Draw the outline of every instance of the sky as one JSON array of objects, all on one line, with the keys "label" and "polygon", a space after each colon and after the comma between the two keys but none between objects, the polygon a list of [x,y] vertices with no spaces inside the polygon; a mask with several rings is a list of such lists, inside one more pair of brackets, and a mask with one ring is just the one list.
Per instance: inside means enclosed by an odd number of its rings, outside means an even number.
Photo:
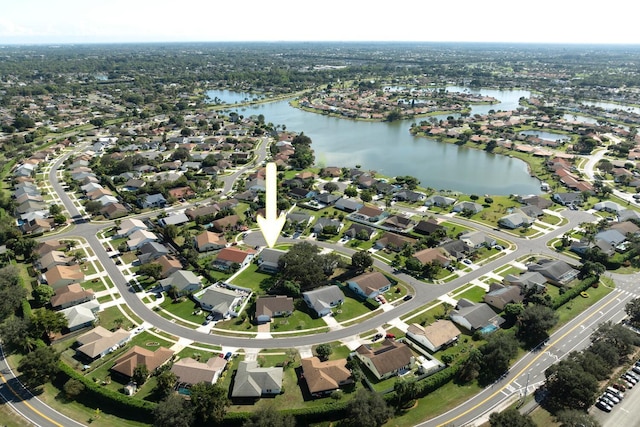
[{"label": "sky", "polygon": [[640,44],[640,32],[637,28],[640,4],[632,0],[583,1],[575,0],[461,0],[448,1],[416,0],[393,1],[385,0],[239,0],[0,0],[0,45],[13,44],[122,43],[149,42],[290,41],[392,41],[556,43]]}]

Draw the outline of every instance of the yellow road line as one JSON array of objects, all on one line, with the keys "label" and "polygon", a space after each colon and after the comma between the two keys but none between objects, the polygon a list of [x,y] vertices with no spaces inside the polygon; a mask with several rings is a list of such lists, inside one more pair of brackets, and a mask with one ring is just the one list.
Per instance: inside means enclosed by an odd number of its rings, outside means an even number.
[{"label": "yellow road line", "polygon": [[[593,316],[601,311],[605,307],[617,299],[613,298],[597,309],[595,310],[582,321],[570,329],[552,343],[547,346],[545,351],[542,351],[535,357],[513,377],[514,379],[524,374],[525,371],[530,368],[530,366],[546,353],[548,349],[552,348],[560,341],[588,320]],[[437,426],[438,427],[443,427],[451,424],[456,420],[475,410],[490,400],[507,388],[511,382],[509,382],[500,388],[495,392],[477,404],[460,414]]]},{"label": "yellow road line", "polygon": [[6,385],[13,395],[17,398],[21,400],[23,404],[29,408],[32,411],[44,419],[50,422],[58,427],[64,427],[63,425],[58,423],[45,415],[35,408],[29,403],[20,396],[9,384],[4,375],[0,372],[0,378]]}]

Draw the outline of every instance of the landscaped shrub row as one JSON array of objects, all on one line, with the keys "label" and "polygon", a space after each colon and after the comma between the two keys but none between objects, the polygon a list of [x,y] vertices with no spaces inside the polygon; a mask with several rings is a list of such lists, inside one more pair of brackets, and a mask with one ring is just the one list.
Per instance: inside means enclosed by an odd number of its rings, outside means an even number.
[{"label": "landscaped shrub row", "polygon": [[553,309],[557,309],[569,301],[577,297],[581,292],[585,291],[600,279],[593,277],[589,277],[581,282],[581,283],[569,289],[564,293],[556,298],[553,303]]},{"label": "landscaped shrub row", "polygon": [[[416,382],[417,387],[415,398],[421,398],[438,389],[454,379],[457,375],[461,365],[459,362],[456,366],[449,366],[442,370],[422,380]],[[386,393],[384,397],[387,402],[393,402],[397,400],[396,392]]]},{"label": "landscaped shrub row", "polygon": [[68,379],[75,379],[81,382],[85,387],[84,392],[80,394],[77,399],[86,406],[91,407],[95,407],[106,413],[111,413],[119,417],[142,422],[149,422],[153,416],[153,410],[157,405],[154,403],[130,397],[102,386],[77,372],[72,368],[61,361],[59,364],[60,372],[56,380],[56,385],[60,390]]}]

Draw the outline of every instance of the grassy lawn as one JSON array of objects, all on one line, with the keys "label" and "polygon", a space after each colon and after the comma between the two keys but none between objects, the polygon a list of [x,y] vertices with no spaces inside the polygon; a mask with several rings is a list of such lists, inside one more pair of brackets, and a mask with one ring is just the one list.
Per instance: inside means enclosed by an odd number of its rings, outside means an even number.
[{"label": "grassy lawn", "polygon": [[335,319],[339,322],[347,321],[360,316],[367,314],[372,311],[364,305],[359,299],[351,298],[345,291],[345,299],[343,304],[338,308],[334,310],[334,315]]},{"label": "grassy lawn", "polygon": [[101,291],[106,290],[106,287],[102,280],[98,279],[94,279],[92,280],[83,282],[81,285],[84,289],[90,289],[97,293]]},{"label": "grassy lawn", "polygon": [[483,296],[487,293],[484,289],[478,286],[473,286],[461,294],[457,295],[456,298],[460,299],[465,298],[473,302],[479,302],[483,301]]},{"label": "grassy lawn", "polygon": [[116,324],[122,321],[121,327],[126,330],[130,329],[134,326],[132,322],[121,312],[117,306],[113,306],[105,309],[98,313],[99,320],[99,324],[103,327],[110,330],[115,328]]},{"label": "grassy lawn", "polygon": [[405,322],[410,323],[428,324],[432,323],[436,321],[436,316],[442,316],[452,308],[451,306],[445,307],[444,303],[440,303],[430,309],[418,314],[414,313],[410,313],[407,317],[402,318]]},{"label": "grassy lawn", "polygon": [[501,268],[494,271],[494,273],[498,274],[503,277],[507,277],[506,276],[511,274],[512,275],[518,276],[519,274],[523,272],[523,270],[513,266],[507,266],[508,268],[501,267]]},{"label": "grassy lawn", "polygon": [[236,276],[233,279],[230,283],[234,285],[250,289],[254,292],[260,294],[264,293],[261,288],[260,284],[265,280],[271,279],[273,275],[267,273],[259,272],[258,269],[258,265],[254,264],[251,264]]},{"label": "grassy lawn", "polygon": [[283,318],[274,318],[271,324],[271,332],[285,332],[308,329],[321,328],[326,326],[325,321],[321,318],[315,318],[305,311],[296,309],[292,314],[293,315]]},{"label": "grassy lawn", "polygon": [[[177,317],[198,324],[202,323],[208,313],[199,309],[199,305],[188,298],[181,302],[175,302],[170,298],[165,297],[163,301],[160,305],[163,309]],[[200,314],[195,314],[193,313],[200,311]]]},{"label": "grassy lawn", "polygon": [[590,288],[586,291],[590,296],[586,298],[579,296],[570,301],[558,309],[556,312],[559,316],[559,321],[554,329],[556,329],[563,325],[611,292],[613,292],[611,288],[601,285],[597,288]]}]

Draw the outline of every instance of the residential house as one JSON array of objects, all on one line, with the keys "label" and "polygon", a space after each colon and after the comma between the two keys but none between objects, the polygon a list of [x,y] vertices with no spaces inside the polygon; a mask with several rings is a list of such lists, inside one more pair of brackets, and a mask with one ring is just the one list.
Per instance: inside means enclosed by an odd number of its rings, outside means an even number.
[{"label": "residential house", "polygon": [[376,232],[375,228],[362,224],[356,223],[352,223],[350,227],[344,232],[344,236],[351,238],[355,238],[367,241],[371,239]]},{"label": "residential house", "polygon": [[627,241],[626,235],[615,229],[608,229],[597,233],[594,237],[595,241],[595,245],[601,249],[607,256],[611,256],[618,250],[623,253],[625,244],[623,243]]},{"label": "residential house", "polygon": [[139,207],[143,209],[148,208],[163,208],[168,203],[164,196],[160,193],[155,194],[147,195],[143,195],[138,199],[138,203]]},{"label": "residential house", "polygon": [[392,215],[383,220],[382,227],[387,227],[390,229],[400,231],[407,231],[415,224],[410,218],[398,215]]},{"label": "residential house", "polygon": [[[69,285],[60,287],[56,289],[54,294],[49,300],[53,310],[61,310],[95,299],[95,293],[90,289],[86,290],[78,283],[73,283]],[[39,285],[43,287],[47,285]]]},{"label": "residential house", "polygon": [[344,211],[348,213],[356,212],[364,206],[363,203],[353,199],[343,197],[336,201],[334,207],[337,209]]},{"label": "residential house", "polygon": [[433,352],[438,351],[444,347],[447,347],[456,343],[461,333],[454,323],[448,320],[440,319],[431,324],[424,327],[416,323],[409,325],[406,334],[407,338],[427,349]]},{"label": "residential house", "polygon": [[449,315],[450,318],[453,322],[471,332],[479,330],[486,333],[491,332],[499,328],[502,323],[504,323],[504,319],[496,314],[496,313],[487,303],[474,303],[462,297],[458,302],[455,310],[452,310]]},{"label": "residential house", "polygon": [[160,280],[159,283],[163,290],[167,291],[174,287],[179,295],[185,295],[200,290],[202,286],[200,278],[191,271],[187,270],[177,270],[171,274],[165,279]]},{"label": "residential house", "polygon": [[373,246],[377,249],[387,249],[393,251],[398,252],[408,245],[411,246],[416,242],[416,239],[411,238],[407,237],[397,234],[389,232],[385,232],[376,242]]},{"label": "residential house", "polygon": [[398,201],[402,201],[412,203],[422,201],[426,199],[426,195],[422,193],[409,190],[402,190],[394,193],[394,199]]},{"label": "residential house", "polygon": [[211,232],[211,231],[206,230],[194,237],[194,246],[198,252],[203,252],[221,249],[227,246],[227,242],[223,234]]},{"label": "residential house", "polygon": [[444,250],[448,256],[453,259],[460,260],[467,257],[471,251],[469,247],[463,241],[459,240],[449,240],[437,246]]},{"label": "residential house", "polygon": [[255,319],[257,323],[269,323],[273,317],[283,317],[291,315],[294,310],[294,305],[293,298],[281,295],[275,296],[260,296],[256,301]]},{"label": "residential house", "polygon": [[68,256],[63,252],[54,250],[47,253],[38,258],[35,264],[36,268],[42,271],[46,271],[51,268],[58,265],[63,265],[70,266],[76,263],[75,258]]},{"label": "residential house", "polygon": [[201,382],[212,384],[216,383],[227,364],[227,360],[221,357],[211,357],[204,363],[190,357],[184,357],[172,364],[171,371],[175,374],[178,383],[180,387],[188,387]]},{"label": "residential house", "polygon": [[365,205],[355,212],[349,215],[350,218],[363,221],[373,222],[377,222],[387,217],[390,214],[374,206],[369,206]]},{"label": "residential house", "polygon": [[479,213],[483,210],[483,206],[479,203],[467,201],[460,201],[453,206],[453,212],[461,213],[468,212],[475,214]]},{"label": "residential house", "polygon": [[100,203],[103,208],[111,204],[114,204],[119,202],[119,201],[116,196],[108,195],[104,195],[95,200],[96,202]]},{"label": "residential house", "polygon": [[170,360],[174,353],[174,351],[164,347],[160,347],[153,351],[136,345],[123,355],[116,359],[114,365],[111,369],[112,372],[122,375],[123,377],[130,378],[132,377],[137,366],[145,366],[150,373]]},{"label": "residential house", "polygon": [[316,222],[313,227],[313,232],[320,234],[324,233],[325,228],[329,227],[331,228],[335,227],[336,234],[340,231],[343,226],[343,224],[337,219],[330,218],[326,217],[320,217]]},{"label": "residential house", "polygon": [[180,199],[186,199],[192,197],[196,194],[194,190],[187,186],[182,186],[184,187],[179,187],[173,188],[168,190],[168,194],[169,196],[179,200]]},{"label": "residential house", "polygon": [[122,220],[119,227],[116,232],[116,237],[128,237],[135,232],[139,230],[148,230],[147,225],[141,220],[134,218],[129,218]]},{"label": "residential house", "polygon": [[56,290],[76,282],[82,282],[84,279],[84,274],[80,269],[80,265],[65,266],[67,265],[56,265],[47,270],[44,276],[47,284]]},{"label": "residential house", "polygon": [[80,345],[76,349],[76,353],[91,361],[98,359],[112,352],[126,344],[131,339],[131,333],[125,330],[120,328],[113,332],[108,330],[101,326],[96,327],[78,337],[75,341]]},{"label": "residential house", "polygon": [[625,208],[615,202],[606,200],[606,201],[599,202],[594,205],[594,209],[600,211],[604,211],[616,214],[625,209]]},{"label": "residential house", "polygon": [[212,216],[217,214],[220,210],[219,206],[216,204],[210,205],[194,208],[189,208],[185,210],[185,215],[187,215],[190,219],[195,221],[198,218],[204,216]]},{"label": "residential house", "polygon": [[456,199],[439,195],[433,195],[425,200],[424,205],[428,207],[433,207],[432,206],[444,208],[453,205],[456,201]]},{"label": "residential house", "polygon": [[153,233],[147,230],[137,230],[129,236],[129,238],[127,242],[127,246],[129,250],[136,250],[146,244],[152,242],[157,241],[158,237]]},{"label": "residential house", "polygon": [[202,309],[210,312],[220,318],[233,316],[233,317],[237,316],[236,308],[239,307],[243,300],[244,294],[234,290],[218,286],[210,286],[205,289],[195,294],[194,297],[200,305]]},{"label": "residential house", "polygon": [[252,249],[243,250],[235,247],[229,247],[221,250],[218,254],[212,265],[214,268],[225,271],[230,269],[236,264],[238,268],[242,268],[249,264],[257,252]]},{"label": "residential house", "polygon": [[166,227],[170,225],[176,225],[176,226],[188,223],[190,220],[188,216],[184,213],[172,213],[158,220],[158,224],[162,227]]},{"label": "residential house", "polygon": [[162,256],[170,253],[169,249],[161,243],[155,242],[149,242],[142,245],[138,250],[138,260],[140,264],[145,264],[154,261]]},{"label": "residential house", "polygon": [[546,292],[546,287],[547,279],[543,275],[538,272],[532,271],[526,271],[518,275],[508,274],[503,278],[503,282],[507,285],[516,285],[525,291],[530,289],[534,289],[538,292]]},{"label": "residential house", "polygon": [[41,257],[46,253],[53,250],[63,250],[67,248],[66,244],[62,241],[56,239],[47,240],[39,243],[36,246],[34,250],[34,254]]},{"label": "residential house", "polygon": [[322,193],[314,195],[313,198],[317,203],[323,206],[332,206],[339,200],[341,196],[332,194],[327,192],[323,193]]},{"label": "residential house", "polygon": [[298,200],[307,199],[311,198],[316,195],[316,192],[312,190],[301,188],[303,187],[295,187],[290,190],[288,194],[291,197]]},{"label": "residential house", "polygon": [[312,396],[320,396],[329,394],[338,389],[346,385],[354,383],[351,372],[347,367],[347,359],[321,361],[315,357],[301,359],[301,363],[302,375],[309,391]]},{"label": "residential house", "polygon": [[309,225],[313,218],[312,216],[300,211],[296,211],[294,212],[290,212],[286,214],[286,221],[294,225],[296,230],[303,230]]},{"label": "residential house", "polygon": [[303,298],[308,307],[315,311],[319,318],[325,316],[332,312],[332,308],[339,306],[344,302],[344,295],[341,289],[337,286],[325,286],[317,288],[313,290],[301,293]]},{"label": "residential house", "polygon": [[484,302],[501,312],[507,304],[514,303],[518,303],[523,301],[524,297],[521,286],[507,286],[497,283],[492,283],[488,292],[483,297]]},{"label": "residential house", "polygon": [[419,261],[424,265],[435,262],[439,263],[443,267],[447,267],[451,261],[447,255],[445,250],[441,248],[427,248],[414,253],[412,257],[417,259]]},{"label": "residential house", "polygon": [[427,220],[422,220],[418,222],[418,224],[414,227],[413,231],[420,234],[424,235],[428,235],[432,234],[436,232],[446,232],[446,227],[440,224],[438,220],[434,218],[431,218]]},{"label": "residential house", "polygon": [[415,363],[415,358],[410,348],[405,344],[401,342],[393,340],[385,339],[380,348],[372,349],[370,345],[361,345],[355,351],[355,355],[371,372],[379,381],[393,376],[399,375],[411,369]]},{"label": "residential house", "polygon": [[618,213],[618,221],[620,222],[629,221],[633,221],[637,223],[640,223],[640,212],[637,211],[632,209],[624,209]]},{"label": "residential house", "polygon": [[373,271],[371,272],[367,272],[350,279],[346,282],[348,287],[356,294],[364,298],[373,298],[389,290],[392,284],[388,278],[385,275],[378,271]]},{"label": "residential house", "polygon": [[228,230],[232,230],[237,228],[241,221],[240,217],[237,215],[231,215],[218,219],[212,222],[212,228],[219,232],[223,232]]},{"label": "residential house", "polygon": [[473,231],[460,235],[459,240],[465,243],[470,249],[474,250],[478,249],[482,247],[490,247],[495,246],[496,242],[494,238],[481,231]]},{"label": "residential house", "polygon": [[99,302],[95,299],[91,300],[59,311],[64,315],[67,320],[67,328],[71,333],[86,327],[92,326],[96,319],[95,313],[97,313],[100,307]]},{"label": "residential house", "polygon": [[630,221],[624,221],[622,222],[615,223],[610,226],[610,229],[618,231],[627,237],[637,235],[640,231],[640,227],[632,222]]},{"label": "residential house", "polygon": [[264,395],[275,395],[280,394],[282,385],[283,371],[283,367],[259,367],[256,361],[241,361],[238,366],[234,381],[234,385],[231,394],[231,398],[258,398]]},{"label": "residential house", "polygon": [[511,229],[515,229],[524,226],[533,224],[534,220],[520,210],[516,208],[512,213],[502,217],[498,220],[498,224],[503,227]]},{"label": "residential house", "polygon": [[123,190],[128,191],[136,191],[145,186],[146,182],[144,180],[135,178],[129,178],[131,179],[127,180],[123,186]]},{"label": "residential house", "polygon": [[129,213],[128,209],[121,203],[115,202],[117,203],[112,203],[108,204],[102,208],[99,211],[105,218],[110,219],[116,219],[125,216]]},{"label": "residential house", "polygon": [[162,278],[166,278],[175,272],[183,268],[181,261],[175,257],[169,254],[165,255],[162,255],[154,261],[161,266],[160,275]]},{"label": "residential house", "polygon": [[21,229],[25,234],[42,234],[51,231],[54,223],[53,219],[43,218],[34,218],[26,221],[22,224]]},{"label": "residential house", "polygon": [[579,271],[564,261],[560,260],[542,259],[536,263],[528,265],[528,270],[531,271],[538,272],[544,276],[551,283],[558,286],[565,286],[578,277]]},{"label": "residential house", "polygon": [[564,206],[577,206],[582,205],[583,201],[583,197],[581,192],[566,192],[562,193],[554,193],[551,198],[556,202]]},{"label": "residential house", "polygon": [[257,260],[258,266],[258,270],[264,272],[271,273],[275,273],[279,271],[279,260],[283,255],[287,253],[286,251],[277,249],[269,248],[264,248],[260,253]]}]

